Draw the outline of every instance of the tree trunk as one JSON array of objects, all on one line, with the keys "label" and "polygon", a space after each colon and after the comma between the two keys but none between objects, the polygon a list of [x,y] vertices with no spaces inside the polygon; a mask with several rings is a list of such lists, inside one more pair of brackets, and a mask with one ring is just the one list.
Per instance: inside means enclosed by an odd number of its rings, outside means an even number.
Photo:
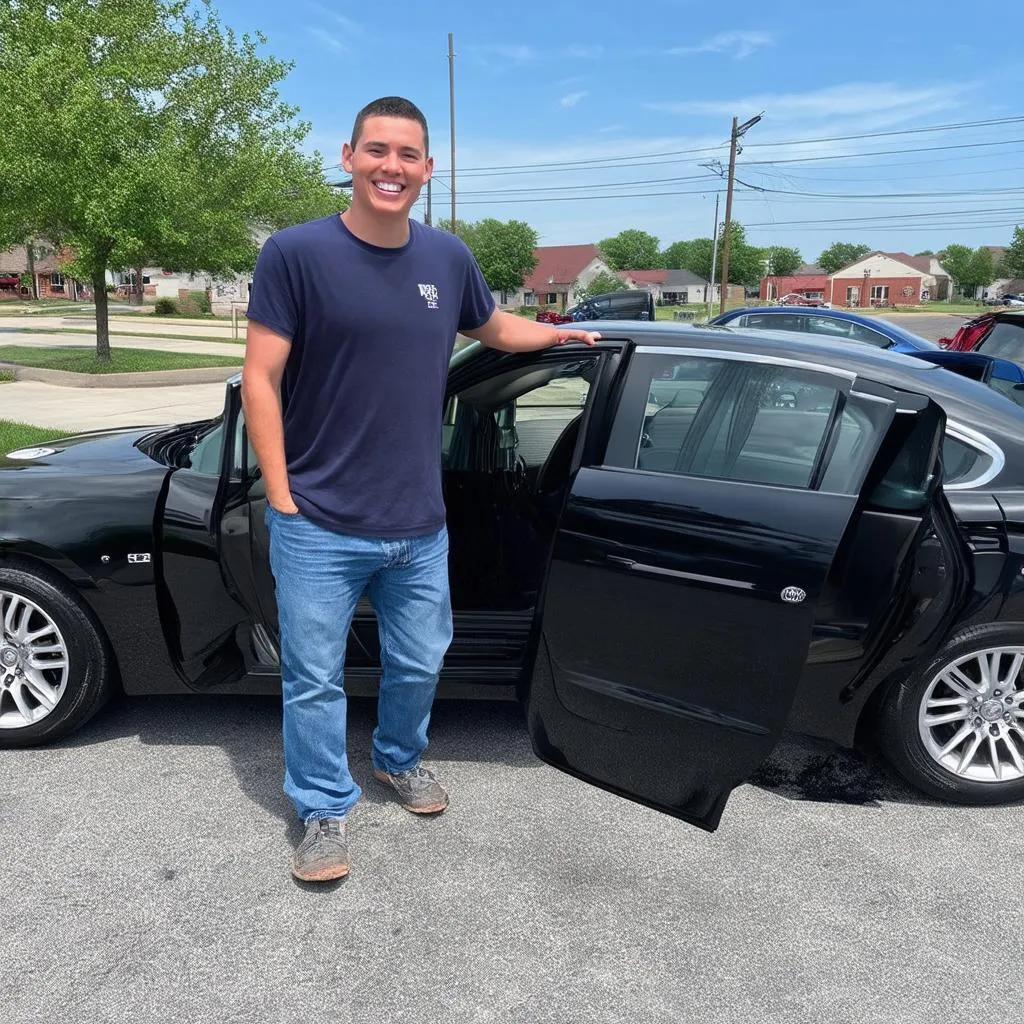
[{"label": "tree trunk", "polygon": [[38,284],[35,269],[35,259],[34,244],[31,239],[26,245],[28,271],[31,277],[31,293],[33,299],[38,299]]},{"label": "tree trunk", "polygon": [[139,266],[134,268],[135,278],[135,283],[133,304],[144,306],[144,300],[143,268]]},{"label": "tree trunk", "polygon": [[111,360],[109,333],[108,304],[108,295],[106,290],[105,267],[100,266],[93,269],[92,276],[92,284],[95,298],[96,320],[96,358],[107,363]]}]

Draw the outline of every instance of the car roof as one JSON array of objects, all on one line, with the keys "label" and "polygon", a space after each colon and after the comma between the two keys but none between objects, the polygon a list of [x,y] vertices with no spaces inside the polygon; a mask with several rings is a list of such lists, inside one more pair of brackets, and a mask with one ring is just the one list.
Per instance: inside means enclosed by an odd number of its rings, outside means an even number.
[{"label": "car roof", "polygon": [[[804,333],[769,330],[746,330],[725,325],[695,325],[661,321],[593,321],[572,324],[573,328],[598,332],[603,336],[597,347],[616,346],[627,339],[639,346],[706,349],[710,354],[716,350],[759,355],[774,355],[804,363],[824,365],[904,390],[926,394],[936,399],[949,418],[981,430],[986,434],[1017,449],[1024,427],[1024,410],[1010,399],[983,384],[919,358],[864,344],[852,344],[848,341]],[[473,358],[474,345],[459,354],[466,359]]]}]

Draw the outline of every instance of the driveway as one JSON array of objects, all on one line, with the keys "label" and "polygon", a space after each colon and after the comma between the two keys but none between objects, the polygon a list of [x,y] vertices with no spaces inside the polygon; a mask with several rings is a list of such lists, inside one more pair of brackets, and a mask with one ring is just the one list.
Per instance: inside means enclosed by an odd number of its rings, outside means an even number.
[{"label": "driveway", "polygon": [[971,317],[960,314],[924,313],[888,313],[879,317],[929,340],[936,341],[942,337],[952,337],[960,326]]},{"label": "driveway", "polygon": [[278,701],[271,698],[143,698],[111,708],[72,740],[53,748],[4,752],[0,789],[0,851],[5,867],[0,983],[4,1024],[49,1024],[73,1016],[88,1022],[288,1022],[542,1024],[610,1022],[846,1023],[937,1020],[962,1003],[980,1021],[1016,1020],[1023,1006],[1017,979],[1024,912],[1017,898],[1023,810],[942,807],[919,798],[885,771],[829,748],[789,741],[752,783],[735,792],[719,832],[711,835],[563,776],[535,759],[514,704],[439,701],[428,756],[452,788],[452,807],[436,821],[409,816],[372,779],[367,753],[375,717],[372,702],[352,700],[349,723],[353,770],[366,792],[349,825],[353,874],[331,887],[305,887],[289,878],[288,861],[298,831],[282,793]]}]

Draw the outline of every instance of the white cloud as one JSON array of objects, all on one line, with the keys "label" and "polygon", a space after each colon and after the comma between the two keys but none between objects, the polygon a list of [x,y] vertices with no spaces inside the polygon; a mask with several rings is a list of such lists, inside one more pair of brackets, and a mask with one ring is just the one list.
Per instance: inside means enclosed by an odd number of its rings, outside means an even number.
[{"label": "white cloud", "polygon": [[351,19],[337,13],[332,12],[331,16],[335,23],[340,26],[352,35],[361,35],[365,33],[363,27]]},{"label": "white cloud", "polygon": [[604,53],[604,47],[600,45],[588,45],[572,44],[564,52],[564,56],[576,59],[599,59]]},{"label": "white cloud", "polygon": [[337,53],[344,53],[348,52],[348,47],[338,36],[322,28],[315,27],[310,29],[310,33],[325,47]]},{"label": "white cloud", "polygon": [[761,48],[774,45],[775,39],[774,34],[763,31],[737,30],[719,33],[694,46],[673,47],[667,51],[670,55],[679,56],[706,53],[729,53],[737,60],[746,58]]},{"label": "white cloud", "polygon": [[726,117],[764,110],[771,121],[841,118],[864,116],[883,118],[895,114],[918,118],[924,112],[950,108],[958,105],[962,94],[972,87],[968,84],[912,88],[893,83],[865,82],[826,87],[802,93],[762,94],[729,100],[667,102],[646,104],[647,108],[663,112],[699,116]]},{"label": "white cloud", "polygon": [[562,97],[559,102],[561,106],[566,108],[575,106],[583,99],[590,94],[587,90],[583,90],[570,93]]}]

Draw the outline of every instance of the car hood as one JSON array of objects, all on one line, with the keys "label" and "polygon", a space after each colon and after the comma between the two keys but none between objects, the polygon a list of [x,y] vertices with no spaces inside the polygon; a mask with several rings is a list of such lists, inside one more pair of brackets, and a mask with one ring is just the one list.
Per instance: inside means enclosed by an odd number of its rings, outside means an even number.
[{"label": "car hood", "polygon": [[117,478],[152,475],[157,485],[169,469],[148,456],[136,445],[139,440],[155,431],[153,427],[133,427],[73,435],[22,448],[0,455],[0,496],[10,498],[25,498],[92,493],[106,493],[110,501],[115,501],[118,491]]}]

